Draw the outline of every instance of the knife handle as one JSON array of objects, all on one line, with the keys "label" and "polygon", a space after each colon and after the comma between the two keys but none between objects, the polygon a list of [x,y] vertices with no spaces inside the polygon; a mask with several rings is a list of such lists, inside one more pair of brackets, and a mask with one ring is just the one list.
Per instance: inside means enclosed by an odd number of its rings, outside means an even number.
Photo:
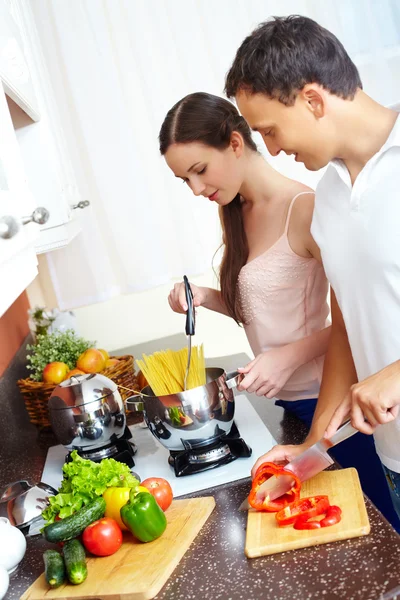
[{"label": "knife handle", "polygon": [[350,420],[342,425],[327,441],[330,447],[334,446],[347,439],[359,431],[352,426]]}]

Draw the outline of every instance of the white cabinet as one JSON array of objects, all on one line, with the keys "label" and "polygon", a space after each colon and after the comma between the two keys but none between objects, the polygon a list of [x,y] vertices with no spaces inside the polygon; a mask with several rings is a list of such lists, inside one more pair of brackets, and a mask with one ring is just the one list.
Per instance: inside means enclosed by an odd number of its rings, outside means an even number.
[{"label": "white cabinet", "polygon": [[0,82],[0,232],[0,317],[18,296],[37,275],[37,259],[34,244],[40,233],[38,224],[32,223],[23,224],[23,217],[31,215],[35,208],[35,202],[27,184],[21,155],[8,108],[4,91]]},{"label": "white cabinet", "polygon": [[14,4],[4,0],[1,0],[0,5],[0,79],[2,80],[4,89],[7,95],[17,104],[36,122],[39,118],[39,110],[31,76],[25,57],[24,46],[20,29],[17,23]]},{"label": "white cabinet", "polygon": [[[28,117],[23,105],[10,96],[9,106],[21,151],[29,185],[37,205],[45,207],[50,213],[49,219],[41,228],[41,233],[36,245],[37,253],[46,252],[65,246],[80,230],[80,209],[73,210],[83,199],[79,190],[70,158],[53,93],[30,3],[25,0],[0,0],[7,5],[18,27],[27,67],[31,77],[33,92],[30,98],[36,98],[40,119],[36,122]],[[18,96],[22,95],[21,89]]]},{"label": "white cabinet", "polygon": [[[73,170],[59,117],[30,4],[27,0],[0,0],[0,291],[0,317],[37,274],[37,254],[64,247],[80,230],[80,208],[74,209],[77,205],[89,205],[88,201],[81,197]],[[30,222],[26,223],[37,207],[44,207],[49,213],[48,221],[41,224]]]}]

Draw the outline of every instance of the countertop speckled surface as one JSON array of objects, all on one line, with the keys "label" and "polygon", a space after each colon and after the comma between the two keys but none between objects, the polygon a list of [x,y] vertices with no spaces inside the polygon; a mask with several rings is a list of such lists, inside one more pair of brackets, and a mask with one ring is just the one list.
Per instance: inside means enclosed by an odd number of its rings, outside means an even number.
[{"label": "countertop speckled surface", "polygon": [[[386,600],[400,598],[400,537],[368,499],[366,503],[372,532],[365,537],[303,549],[251,560],[245,558],[244,551],[246,514],[236,510],[249,490],[249,479],[238,482],[212,488],[196,495],[213,495],[216,501],[216,508],[156,599],[178,600],[205,599],[279,600],[334,599]],[[0,489],[6,484],[17,479],[26,479],[31,482],[40,480],[48,447],[57,443],[52,434],[38,434],[36,428],[30,424],[15,382],[19,378],[25,376],[25,352],[22,348],[0,382],[0,401],[2,417],[0,423]],[[293,416],[284,414],[282,409],[250,395],[254,407],[279,442],[300,443],[305,435],[304,426]],[[5,600],[17,600],[42,571],[42,552],[49,545],[39,537],[29,538],[27,552],[17,571],[11,578],[11,584]],[[218,365],[231,370],[244,362],[243,355],[218,360]]]}]

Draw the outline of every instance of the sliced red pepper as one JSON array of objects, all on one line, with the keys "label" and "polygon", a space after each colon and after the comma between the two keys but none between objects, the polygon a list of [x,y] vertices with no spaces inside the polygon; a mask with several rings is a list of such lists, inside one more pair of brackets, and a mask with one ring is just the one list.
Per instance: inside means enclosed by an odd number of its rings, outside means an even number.
[{"label": "sliced red pepper", "polygon": [[[263,463],[258,469],[254,477],[251,490],[248,499],[248,501],[251,507],[259,511],[276,512],[298,500],[300,492],[301,484],[299,478],[290,471],[285,469],[283,466],[272,463]],[[272,501],[267,497],[263,500],[257,499],[257,492],[261,484],[273,476],[278,476],[287,475],[294,479],[294,484],[290,491],[278,498]]]},{"label": "sliced red pepper", "polygon": [[309,530],[322,528],[321,527],[320,521],[309,521],[306,519],[301,517],[297,519],[293,526],[295,530]]},{"label": "sliced red pepper", "polygon": [[325,518],[320,521],[320,523],[321,527],[325,527],[333,525],[338,523],[341,519],[342,510],[338,506],[334,505],[330,506],[326,512],[326,514]]},{"label": "sliced red pepper", "polygon": [[318,495],[305,498],[301,498],[295,502],[281,510],[276,515],[276,519],[279,526],[284,526],[292,524],[300,517],[308,519],[325,513],[329,506],[329,500],[327,495]]},{"label": "sliced red pepper", "polygon": [[334,525],[340,522],[342,512],[339,506],[332,505],[327,508],[325,512],[325,516],[321,521],[315,520],[307,520],[311,517],[302,516],[297,519],[294,524],[294,529],[301,530],[319,529],[320,528]]}]

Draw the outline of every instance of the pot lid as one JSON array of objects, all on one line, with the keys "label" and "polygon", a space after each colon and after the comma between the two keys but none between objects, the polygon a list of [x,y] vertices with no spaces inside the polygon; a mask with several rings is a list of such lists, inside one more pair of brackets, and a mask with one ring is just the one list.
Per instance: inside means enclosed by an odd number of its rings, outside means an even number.
[{"label": "pot lid", "polygon": [[27,481],[23,480],[12,483],[7,485],[0,497],[0,517],[8,518],[11,524],[19,528],[23,528],[33,524],[34,522],[42,520],[41,513],[47,506],[49,497],[57,494],[57,491],[51,486],[41,482],[35,485],[31,485]]},{"label": "pot lid", "polygon": [[112,380],[101,374],[87,374],[83,375],[75,375],[56,386],[51,395],[49,401],[49,409],[56,410],[70,409],[72,407],[78,407],[96,401],[98,401],[116,392],[118,387]]}]

